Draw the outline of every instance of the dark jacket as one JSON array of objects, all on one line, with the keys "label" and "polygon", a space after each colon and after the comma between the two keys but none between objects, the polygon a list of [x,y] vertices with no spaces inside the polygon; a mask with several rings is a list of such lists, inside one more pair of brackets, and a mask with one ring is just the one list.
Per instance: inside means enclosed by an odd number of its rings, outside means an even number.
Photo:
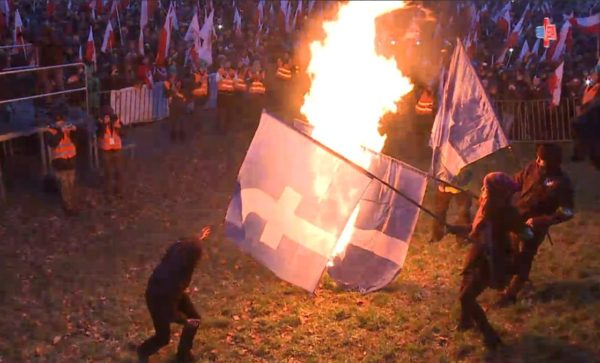
[{"label": "dark jacket", "polygon": [[544,236],[551,225],[563,222],[571,218],[565,216],[558,211],[560,207],[568,209],[572,211],[574,207],[574,191],[570,178],[561,170],[551,175],[543,175],[536,163],[534,160],[514,176],[515,180],[521,188],[516,204],[517,207],[524,220],[531,218],[534,220],[534,225],[539,226],[536,230],[536,235],[540,235]]},{"label": "dark jacket", "polygon": [[148,282],[146,294],[154,300],[159,300],[166,306],[176,315],[177,306],[184,294],[191,281],[192,275],[197,264],[201,257],[202,249],[200,241],[193,238],[186,238],[172,244],[167,250],[160,263],[154,270]]}]

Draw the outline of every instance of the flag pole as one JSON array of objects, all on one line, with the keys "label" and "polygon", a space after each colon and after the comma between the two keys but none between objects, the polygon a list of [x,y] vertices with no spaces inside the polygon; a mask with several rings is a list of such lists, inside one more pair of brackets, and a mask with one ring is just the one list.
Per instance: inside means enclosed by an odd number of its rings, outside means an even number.
[{"label": "flag pole", "polygon": [[117,17],[119,29],[120,35],[121,44],[122,48],[124,46],[124,42],[122,33],[122,29],[121,25],[119,12],[120,2],[119,2],[116,7]]},{"label": "flag pole", "polygon": [[[410,204],[418,208],[444,226],[452,227],[445,220],[404,193],[386,181],[373,174],[344,156],[306,134],[296,129],[292,126],[285,122],[279,121],[283,124],[322,148],[331,154],[339,158],[363,174],[372,179],[376,180],[396,193],[406,200]],[[420,171],[427,177],[428,175]],[[413,167],[413,169],[419,170],[417,169]]]}]

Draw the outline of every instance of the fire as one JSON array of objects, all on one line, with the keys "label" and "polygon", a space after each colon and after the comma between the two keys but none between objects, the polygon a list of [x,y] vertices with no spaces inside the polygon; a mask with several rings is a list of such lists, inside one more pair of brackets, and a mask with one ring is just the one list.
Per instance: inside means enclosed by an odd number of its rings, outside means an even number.
[{"label": "fire", "polygon": [[[386,138],[378,133],[379,120],[385,113],[396,111],[396,101],[413,89],[410,81],[398,70],[395,60],[377,54],[375,46],[376,32],[375,18],[405,6],[404,1],[350,1],[339,7],[337,19],[323,24],[326,36],[323,42],[314,42],[310,44],[311,59],[307,71],[311,79],[311,88],[305,96],[301,111],[313,126],[312,136],[316,139],[364,168],[368,168],[370,164],[369,155],[363,152],[362,147],[381,152]],[[359,212],[357,207],[353,212],[336,246],[334,257],[344,251],[351,237],[352,228]],[[323,190],[318,180],[315,184],[316,190]]]}]

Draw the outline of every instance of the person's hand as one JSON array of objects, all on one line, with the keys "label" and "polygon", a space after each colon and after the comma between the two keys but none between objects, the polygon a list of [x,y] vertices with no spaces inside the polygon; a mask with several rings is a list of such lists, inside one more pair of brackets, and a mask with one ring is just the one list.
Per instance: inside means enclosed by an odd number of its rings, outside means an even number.
[{"label": "person's hand", "polygon": [[187,319],[186,322],[186,324],[194,327],[197,328],[200,326],[201,320],[199,319]]}]

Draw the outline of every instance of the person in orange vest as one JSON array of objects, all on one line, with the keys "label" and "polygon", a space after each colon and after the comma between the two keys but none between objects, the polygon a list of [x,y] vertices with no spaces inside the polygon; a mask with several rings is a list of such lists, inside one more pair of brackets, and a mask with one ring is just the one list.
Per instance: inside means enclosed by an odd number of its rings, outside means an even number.
[{"label": "person in orange vest", "polygon": [[217,88],[218,92],[217,97],[217,104],[218,126],[220,132],[225,133],[229,128],[233,116],[235,81],[236,75],[235,71],[231,68],[231,64],[229,61],[225,60],[222,67],[218,71],[216,75]]},{"label": "person in orange vest", "polygon": [[202,63],[195,70],[192,75],[193,79],[191,87],[191,92],[194,103],[194,108],[196,115],[203,109],[208,99],[209,93],[209,80],[206,65]]},{"label": "person in orange vest", "polygon": [[279,111],[283,113],[285,118],[290,108],[289,96],[291,89],[291,84],[293,77],[292,69],[293,68],[289,59],[289,54],[285,53],[283,57],[277,59],[276,77],[278,86],[279,86],[277,92],[274,94],[276,101],[275,103],[279,109]]},{"label": "person in orange vest", "polygon": [[246,95],[247,97],[248,88],[247,79],[249,70],[240,59],[237,66],[236,75],[234,83],[234,87],[235,107],[236,112],[240,117],[244,118],[248,113]]},{"label": "person in orange vest", "polygon": [[417,115],[425,116],[429,116],[433,115],[433,107],[434,103],[432,94],[429,89],[424,89],[420,96],[418,101],[415,107],[415,111]]},{"label": "person in orange vest", "polygon": [[60,186],[60,192],[62,203],[62,207],[67,215],[73,215],[77,214],[76,200],[75,196],[76,160],[77,151],[74,143],[72,137],[76,129],[74,125],[67,123],[64,118],[62,112],[55,113],[55,122],[46,128],[44,135],[47,143],[51,149],[50,158],[51,156],[51,165],[54,171]]},{"label": "person in orange vest", "polygon": [[108,198],[114,196],[118,198],[122,198],[123,171],[122,138],[122,125],[117,115],[114,114],[110,106],[103,107],[98,120],[97,131],[97,141],[102,163],[104,175],[105,196]]},{"label": "person in orange vest", "polygon": [[175,71],[171,71],[169,75],[169,79],[164,82],[165,95],[168,99],[170,115],[169,117],[171,129],[170,132],[170,138],[174,141],[178,139],[184,140],[185,136],[184,121],[184,116],[186,112],[188,98],[182,85],[182,81],[178,79]]},{"label": "person in orange vest", "polygon": [[265,72],[261,67],[259,61],[255,61],[252,68],[249,73],[250,84],[249,91],[249,99],[250,117],[253,122],[259,122],[262,110],[265,106],[265,101],[266,89],[265,82],[266,76]]}]

